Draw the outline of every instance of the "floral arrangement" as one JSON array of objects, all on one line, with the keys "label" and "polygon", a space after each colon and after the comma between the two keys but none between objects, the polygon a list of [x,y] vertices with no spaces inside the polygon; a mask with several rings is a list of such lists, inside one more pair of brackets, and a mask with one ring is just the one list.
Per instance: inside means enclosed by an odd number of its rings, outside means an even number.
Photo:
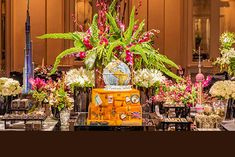
[{"label": "floral arrangement", "polygon": [[73,69],[67,72],[65,76],[65,83],[66,85],[71,87],[73,88],[74,86],[79,87],[94,87],[95,81],[95,76],[94,71],[87,70],[83,68],[79,68],[81,69],[76,70],[78,69]]},{"label": "floral arrangement", "polygon": [[[193,83],[190,76],[189,76],[184,80],[180,81],[176,83],[170,80],[167,80],[159,86],[157,93],[157,94],[154,99],[158,102],[164,102],[168,104],[182,104],[190,106],[192,106],[196,105],[198,96],[199,87],[197,82],[195,83]],[[211,78],[209,75],[202,83],[202,87],[204,88],[208,86],[211,80]]]},{"label": "floral arrangement", "polygon": [[55,107],[56,109],[57,107],[59,111],[64,110],[66,109],[71,110],[73,106],[73,100],[63,86],[62,86],[58,89],[57,89],[52,93],[50,93],[49,100],[49,104]]},{"label": "floral arrangement", "polygon": [[68,49],[64,51],[57,57],[53,68],[50,74],[54,74],[62,58],[72,54],[85,60],[85,64],[88,69],[101,68],[101,69],[114,59],[117,59],[123,61],[132,67],[133,70],[136,70],[144,68],[152,69],[156,69],[160,71],[173,78],[181,80],[181,78],[176,75],[169,70],[168,69],[169,66],[177,68],[179,67],[176,64],[153,48],[153,40],[156,30],[151,30],[147,32],[144,32],[145,20],[138,24],[138,20],[135,20],[136,11],[135,6],[132,10],[129,21],[129,25],[127,26],[122,22],[123,20],[119,19],[119,13],[115,10],[118,0],[113,0],[109,6],[106,2],[98,0],[97,5],[100,9],[97,14],[94,15],[93,20],[90,27],[87,31],[67,33],[46,34],[39,37],[41,39],[65,39],[74,41],[74,47]]},{"label": "floral arrangement", "polygon": [[160,86],[157,93],[156,98],[157,101],[165,102],[167,104],[177,104],[181,105],[182,104],[190,106],[194,106],[196,103],[197,102],[198,90],[196,85],[192,83],[191,78],[187,76],[186,80],[179,81],[178,83],[174,83],[173,81],[167,80],[164,85]]},{"label": "floral arrangement", "polygon": [[72,107],[72,102],[74,101],[70,98],[70,94],[68,89],[63,80],[54,81],[52,80],[45,81],[44,79],[37,78],[35,79],[31,79],[30,82],[32,85],[32,91],[31,91],[33,98],[37,101],[41,103],[42,102],[49,103],[49,105],[54,106],[56,109],[57,107],[59,111],[63,110],[64,108],[68,108]]},{"label": "floral arrangement", "polygon": [[18,95],[22,93],[22,88],[20,87],[20,83],[17,81],[10,78],[0,78],[0,95],[3,96],[14,96]]},{"label": "floral arrangement", "polygon": [[222,98],[223,99],[228,99],[232,98],[235,99],[235,82],[233,81],[219,81],[217,82],[212,86],[210,90],[210,94],[214,97],[216,97],[220,99]]},{"label": "floral arrangement", "polygon": [[220,38],[221,48],[220,47],[221,53],[221,57],[217,58],[216,62],[215,60],[215,64],[221,65],[220,66],[221,70],[225,70],[229,72],[229,74],[235,74],[235,49],[233,48],[232,47],[235,42],[235,34],[230,32],[225,32],[227,33],[222,34]]},{"label": "floral arrangement", "polygon": [[162,73],[162,72],[158,71],[160,70],[150,69],[140,69],[142,70],[138,70],[134,72],[134,76],[133,81],[134,85],[135,85],[139,87],[143,87],[147,88],[157,86],[161,83],[163,83],[166,79],[165,75],[164,77]]},{"label": "floral arrangement", "polygon": [[32,89],[30,93],[31,93],[33,98],[37,101],[41,103],[44,102],[48,102],[47,97],[47,91],[44,89],[46,89],[46,85],[47,85],[45,81],[45,80],[38,78],[34,79],[30,79],[30,84],[32,85]]},{"label": "floral arrangement", "polygon": [[62,75],[62,72],[57,71],[52,75],[50,75],[50,71],[52,70],[53,66],[40,66],[34,69],[34,75],[36,78],[40,78],[45,80],[49,80],[53,79],[55,81],[59,79],[61,79]]}]

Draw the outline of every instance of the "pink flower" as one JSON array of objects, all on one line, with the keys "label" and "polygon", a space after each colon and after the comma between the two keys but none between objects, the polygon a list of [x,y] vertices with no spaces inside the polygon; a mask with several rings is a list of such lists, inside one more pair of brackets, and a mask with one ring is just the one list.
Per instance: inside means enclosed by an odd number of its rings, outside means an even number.
[{"label": "pink flower", "polygon": [[32,89],[35,90],[39,91],[43,90],[43,89],[46,85],[45,81],[43,79],[37,78],[35,79],[30,79],[29,81],[32,86]]},{"label": "pink flower", "polygon": [[82,59],[86,58],[86,52],[78,52],[80,53],[76,54],[76,57],[78,57]]},{"label": "pink flower", "polygon": [[93,47],[90,42],[90,39],[87,37],[85,37],[83,41],[84,44],[88,50],[92,49]]},{"label": "pink flower", "polygon": [[130,50],[126,50],[126,61],[131,65],[133,65],[133,54],[134,53],[130,52]]},{"label": "pink flower", "polygon": [[117,46],[115,49],[120,52],[124,49],[123,48],[122,46]]},{"label": "pink flower", "polygon": [[104,37],[103,36],[100,42],[101,45],[104,44],[107,46],[109,43],[108,39]]}]

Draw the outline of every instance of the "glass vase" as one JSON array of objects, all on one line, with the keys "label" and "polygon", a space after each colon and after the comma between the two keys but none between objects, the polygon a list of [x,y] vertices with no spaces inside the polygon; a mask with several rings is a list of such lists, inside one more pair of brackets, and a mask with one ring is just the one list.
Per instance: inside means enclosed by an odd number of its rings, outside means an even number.
[{"label": "glass vase", "polygon": [[65,109],[61,111],[60,112],[60,118],[61,126],[64,127],[68,127],[69,126],[70,112],[69,110]]},{"label": "glass vase", "polygon": [[234,111],[233,104],[234,104],[234,100],[233,99],[229,99],[227,102],[225,116],[225,120],[228,121],[233,120],[234,114],[233,116]]},{"label": "glass vase", "polygon": [[213,103],[213,108],[215,113],[220,116],[223,121],[226,120],[227,108],[228,104],[228,100],[222,99],[221,99],[217,100],[217,101]]}]

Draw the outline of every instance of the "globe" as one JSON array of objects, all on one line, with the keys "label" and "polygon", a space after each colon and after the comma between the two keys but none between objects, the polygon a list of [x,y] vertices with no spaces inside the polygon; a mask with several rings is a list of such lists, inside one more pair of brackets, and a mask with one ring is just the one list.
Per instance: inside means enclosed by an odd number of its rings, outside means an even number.
[{"label": "globe", "polygon": [[104,68],[103,73],[103,79],[105,83],[106,86],[128,86],[129,82],[130,84],[131,76],[131,72],[128,66],[123,62],[119,60],[115,60],[111,62]]}]

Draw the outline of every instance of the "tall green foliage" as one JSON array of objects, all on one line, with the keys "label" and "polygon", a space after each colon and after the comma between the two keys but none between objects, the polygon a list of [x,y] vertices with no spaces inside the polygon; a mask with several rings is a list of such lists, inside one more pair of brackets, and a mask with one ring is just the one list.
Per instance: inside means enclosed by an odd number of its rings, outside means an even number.
[{"label": "tall green foliage", "polygon": [[[145,24],[143,20],[135,30],[135,25],[137,25],[139,21],[135,21],[135,7],[133,7],[130,17],[128,26],[125,30],[121,29],[120,25],[120,21],[115,20],[117,19],[115,11],[115,7],[118,1],[119,0],[114,0],[110,6],[107,14],[106,15],[107,20],[106,23],[108,29],[109,27],[109,32],[100,32],[98,25],[98,14],[94,15],[92,23],[90,27],[90,34],[87,32],[63,33],[50,34],[46,34],[39,37],[41,39],[63,39],[70,40],[74,41],[74,47],[71,48],[64,51],[57,57],[55,62],[54,67],[51,73],[53,74],[56,70],[62,58],[66,55],[81,52],[86,52],[85,65],[86,63],[87,68],[91,69],[95,67],[95,64],[100,66],[104,66],[108,64],[112,59],[119,59],[125,62],[126,58],[126,51],[130,51],[136,56],[141,56],[135,59],[134,71],[141,68],[157,69],[163,72],[167,75],[173,78],[178,79],[182,79],[176,75],[169,70],[168,71],[168,67],[179,68],[176,64],[165,56],[160,54],[159,52],[152,47],[152,42],[150,41],[143,42],[139,43],[139,39],[144,36],[147,32],[143,32]],[[89,36],[90,42],[93,48],[89,49],[87,48],[84,42],[84,38]],[[121,50],[117,50],[117,47],[121,47]]]}]

